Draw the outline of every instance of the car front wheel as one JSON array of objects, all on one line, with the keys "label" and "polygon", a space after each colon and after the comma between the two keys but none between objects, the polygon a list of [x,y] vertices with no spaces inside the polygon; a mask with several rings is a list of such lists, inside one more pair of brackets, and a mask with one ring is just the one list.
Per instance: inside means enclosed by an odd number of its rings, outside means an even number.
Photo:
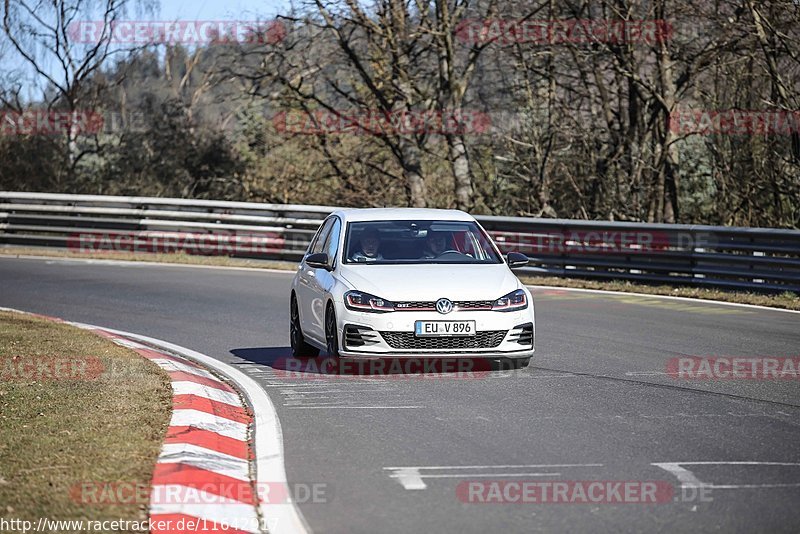
[{"label": "car front wheel", "polygon": [[327,306],[325,325],[326,343],[328,356],[334,358],[338,358],[339,356],[338,336],[337,329],[337,323],[334,309],[332,303]]},{"label": "car front wheel", "polygon": [[319,355],[319,349],[307,343],[302,332],[299,315],[299,309],[295,295],[292,295],[290,306],[290,340],[293,358],[311,357],[315,357]]}]

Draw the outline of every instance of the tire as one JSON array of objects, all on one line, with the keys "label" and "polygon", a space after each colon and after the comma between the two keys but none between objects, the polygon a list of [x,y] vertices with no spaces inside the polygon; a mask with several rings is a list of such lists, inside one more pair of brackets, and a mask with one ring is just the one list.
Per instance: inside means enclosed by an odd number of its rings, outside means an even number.
[{"label": "tire", "polygon": [[530,361],[530,357],[526,358],[509,359],[510,369],[522,369],[528,367]]},{"label": "tire", "polygon": [[299,315],[299,310],[296,299],[296,295],[292,294],[290,305],[290,339],[293,358],[312,358],[318,356],[320,351],[319,349],[307,343],[302,332]]},{"label": "tire", "polygon": [[329,303],[326,312],[325,321],[326,349],[329,357],[334,358],[339,358],[339,351],[337,327],[335,312],[332,304]]}]

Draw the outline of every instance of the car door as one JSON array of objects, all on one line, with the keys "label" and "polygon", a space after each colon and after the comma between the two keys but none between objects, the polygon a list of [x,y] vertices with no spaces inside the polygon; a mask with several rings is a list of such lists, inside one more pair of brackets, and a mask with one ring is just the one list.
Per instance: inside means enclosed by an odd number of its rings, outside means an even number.
[{"label": "car door", "polygon": [[296,288],[298,307],[302,329],[305,335],[320,342],[324,340],[324,336],[320,335],[319,325],[324,321],[324,308],[321,308],[322,302],[321,287],[317,280],[318,272],[327,272],[323,269],[316,269],[307,265],[306,259],[309,255],[325,251],[324,246],[336,219],[332,216],[322,224],[301,263],[298,275],[298,283]]},{"label": "car door", "polygon": [[340,220],[334,216],[332,226],[326,237],[322,249],[328,256],[328,265],[329,269],[315,269],[313,285],[314,289],[314,294],[320,297],[312,303],[313,310],[312,315],[314,323],[311,327],[315,337],[318,335],[320,340],[325,340],[325,318],[326,304],[336,281],[335,274],[335,269],[337,265],[337,258],[342,225]]}]

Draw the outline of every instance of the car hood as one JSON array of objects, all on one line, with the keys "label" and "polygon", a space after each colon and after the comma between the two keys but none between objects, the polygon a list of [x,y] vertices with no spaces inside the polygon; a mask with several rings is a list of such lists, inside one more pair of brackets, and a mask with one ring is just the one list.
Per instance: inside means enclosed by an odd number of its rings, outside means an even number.
[{"label": "car hood", "polygon": [[434,301],[440,298],[447,298],[453,300],[495,300],[520,287],[519,281],[505,264],[477,265],[451,264],[434,264],[432,265],[341,265],[341,275],[350,287],[393,301]]}]

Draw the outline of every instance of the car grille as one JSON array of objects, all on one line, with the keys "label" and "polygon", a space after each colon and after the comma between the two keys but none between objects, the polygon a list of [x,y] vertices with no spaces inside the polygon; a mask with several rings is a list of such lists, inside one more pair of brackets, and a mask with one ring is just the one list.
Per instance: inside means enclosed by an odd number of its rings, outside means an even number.
[{"label": "car grille", "polygon": [[[436,311],[436,301],[409,301],[407,302],[399,302],[395,303],[395,309],[398,311],[420,311],[425,310]],[[462,310],[488,310],[492,308],[494,301],[453,301],[455,311]]]},{"label": "car grille", "polygon": [[494,348],[500,345],[507,334],[508,330],[490,331],[477,332],[475,336],[463,337],[416,337],[413,332],[379,332],[389,346],[394,349],[424,350],[445,349],[455,350],[464,349],[479,349]]}]

